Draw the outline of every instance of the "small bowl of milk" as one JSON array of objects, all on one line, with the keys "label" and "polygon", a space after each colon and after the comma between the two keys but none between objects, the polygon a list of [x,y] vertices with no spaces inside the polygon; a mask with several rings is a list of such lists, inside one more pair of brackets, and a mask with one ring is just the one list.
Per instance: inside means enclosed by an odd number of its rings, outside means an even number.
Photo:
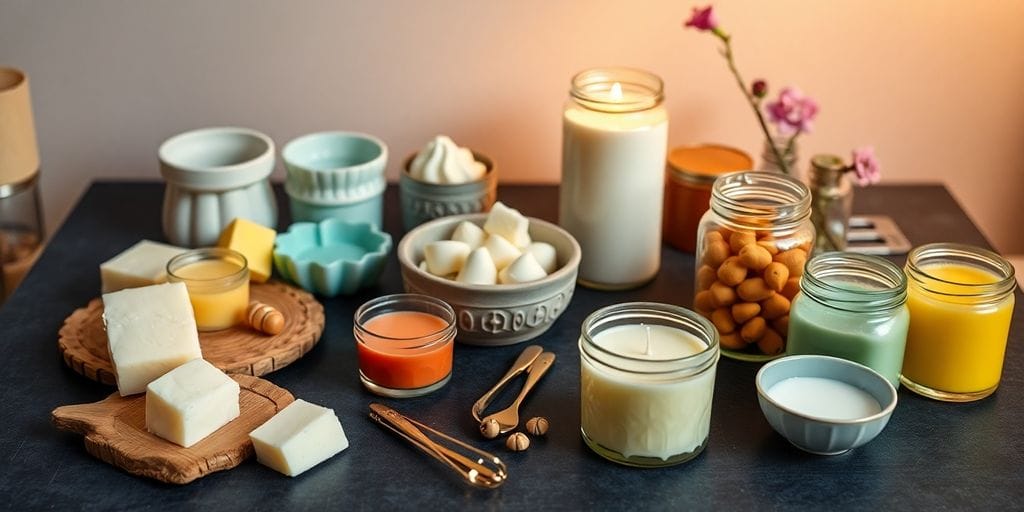
[{"label": "small bowl of milk", "polygon": [[897,392],[893,385],[877,372],[863,365],[839,358],[817,355],[800,355],[781,358],[764,365],[755,377],[760,406],[770,426],[797,447],[808,452],[823,455],[837,455],[858,447],[872,440],[884,429],[897,403]]}]

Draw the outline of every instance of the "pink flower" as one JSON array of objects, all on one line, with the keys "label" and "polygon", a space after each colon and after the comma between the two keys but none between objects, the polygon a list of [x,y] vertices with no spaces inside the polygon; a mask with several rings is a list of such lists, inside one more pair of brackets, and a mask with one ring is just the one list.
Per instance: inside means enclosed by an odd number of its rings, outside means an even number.
[{"label": "pink flower", "polygon": [[880,182],[880,165],[874,154],[874,148],[870,146],[853,149],[852,154],[853,163],[851,167],[854,172],[856,177],[856,181],[859,186],[866,186]]},{"label": "pink flower", "polygon": [[799,132],[811,132],[812,122],[818,111],[818,105],[812,98],[805,96],[796,88],[786,87],[781,90],[777,101],[768,103],[766,109],[771,122],[775,124],[780,134],[786,136]]},{"label": "pink flower", "polygon": [[700,31],[714,31],[717,27],[717,21],[713,11],[713,6],[710,5],[704,8],[693,7],[692,10],[691,17],[684,23],[684,27],[692,27]]}]

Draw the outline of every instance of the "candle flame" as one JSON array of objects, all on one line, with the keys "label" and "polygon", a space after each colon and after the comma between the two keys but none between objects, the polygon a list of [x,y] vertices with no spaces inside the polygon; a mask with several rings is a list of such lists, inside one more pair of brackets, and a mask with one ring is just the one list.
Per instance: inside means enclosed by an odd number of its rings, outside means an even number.
[{"label": "candle flame", "polygon": [[622,87],[619,82],[614,82],[610,90],[610,94],[613,100],[618,101],[622,100],[623,96]]}]

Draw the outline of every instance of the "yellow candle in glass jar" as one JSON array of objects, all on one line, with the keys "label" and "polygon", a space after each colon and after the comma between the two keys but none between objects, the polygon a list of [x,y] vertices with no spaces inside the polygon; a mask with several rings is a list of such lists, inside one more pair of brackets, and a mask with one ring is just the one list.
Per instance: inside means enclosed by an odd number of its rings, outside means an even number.
[{"label": "yellow candle in glass jar", "polygon": [[249,302],[249,272],[245,257],[236,251],[218,248],[207,248],[186,252],[172,259],[168,264],[168,281],[180,281],[186,284],[199,331],[212,331],[224,329],[243,322],[245,318],[245,311]]},{"label": "yellow candle in glass jar", "polygon": [[1014,304],[1015,282],[1011,265],[994,253],[973,247],[950,244],[931,244],[914,250],[908,257],[907,270],[909,282],[907,303],[911,316],[901,380],[909,389],[929,397],[949,401],[968,401],[980,399],[992,393],[999,384]]}]

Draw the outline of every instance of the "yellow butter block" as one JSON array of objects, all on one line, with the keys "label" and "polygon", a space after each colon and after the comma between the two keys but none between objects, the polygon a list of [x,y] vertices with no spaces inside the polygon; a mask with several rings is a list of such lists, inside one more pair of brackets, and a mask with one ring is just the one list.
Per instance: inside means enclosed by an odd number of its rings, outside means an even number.
[{"label": "yellow butter block", "polygon": [[234,250],[243,254],[248,262],[251,281],[261,283],[268,280],[272,272],[272,255],[276,231],[243,218],[236,218],[223,230],[217,246]]}]

